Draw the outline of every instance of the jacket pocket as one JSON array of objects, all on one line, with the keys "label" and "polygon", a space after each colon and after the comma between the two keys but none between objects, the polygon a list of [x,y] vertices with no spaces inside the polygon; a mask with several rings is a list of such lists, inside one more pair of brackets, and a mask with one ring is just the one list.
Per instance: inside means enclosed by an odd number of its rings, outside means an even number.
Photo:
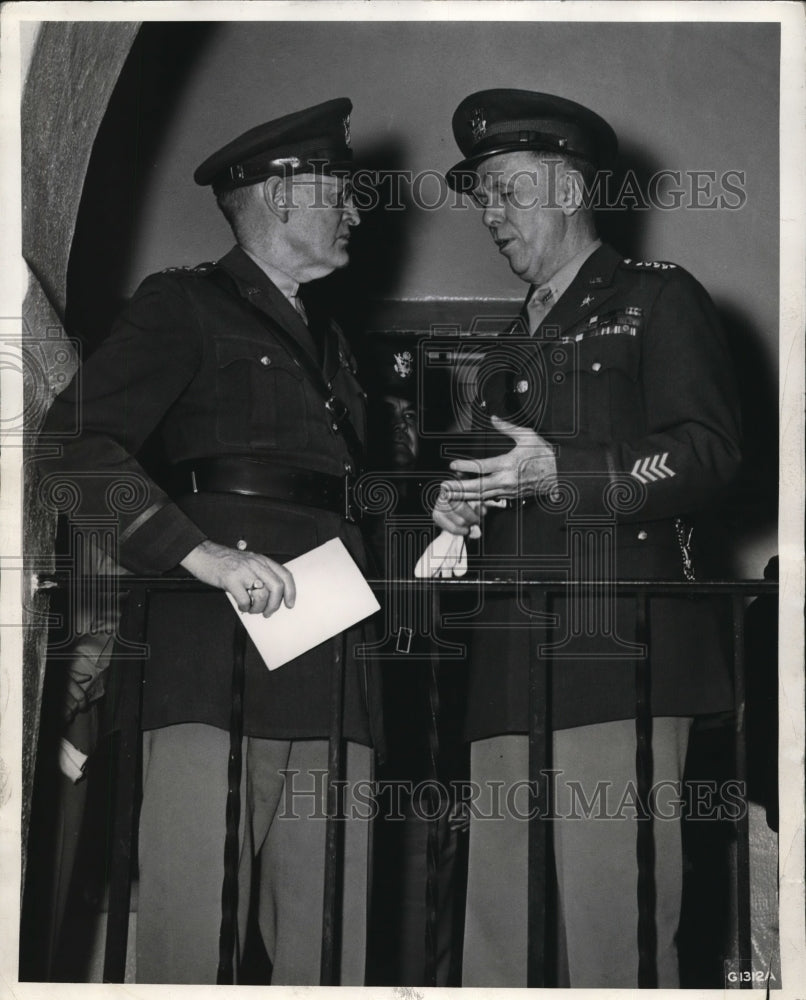
[{"label": "jacket pocket", "polygon": [[226,338],[216,341],[217,435],[222,444],[291,450],[306,447],[309,440],[310,403],[302,369],[282,348],[269,342],[239,338]]},{"label": "jacket pocket", "polygon": [[632,437],[641,432],[643,421],[643,407],[638,379],[640,367],[640,342],[637,336],[626,334],[601,335],[589,334],[579,341],[559,343],[552,348],[553,369],[551,392],[551,425],[567,437],[581,437],[601,443]]}]

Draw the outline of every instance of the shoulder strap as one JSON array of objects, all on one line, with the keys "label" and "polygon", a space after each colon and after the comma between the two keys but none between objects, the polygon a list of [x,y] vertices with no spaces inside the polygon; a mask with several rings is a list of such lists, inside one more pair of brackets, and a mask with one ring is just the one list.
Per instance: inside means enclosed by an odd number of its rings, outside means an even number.
[{"label": "shoulder strap", "polygon": [[[351,455],[358,468],[353,471],[358,472],[363,460],[363,446],[355,429],[350,420],[348,408],[333,393],[331,387],[325,380],[322,372],[311,357],[280,324],[275,321],[266,313],[241,295],[232,276],[219,265],[201,274],[205,279],[210,280],[225,292],[237,296],[301,368],[308,380],[323,399],[332,421],[344,438]],[[329,335],[336,336],[331,330]]]}]

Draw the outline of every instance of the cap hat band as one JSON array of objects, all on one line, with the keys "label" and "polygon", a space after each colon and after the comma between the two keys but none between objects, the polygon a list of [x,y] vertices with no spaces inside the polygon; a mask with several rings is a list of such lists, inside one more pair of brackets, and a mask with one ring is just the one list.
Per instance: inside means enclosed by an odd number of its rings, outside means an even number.
[{"label": "cap hat band", "polygon": [[528,118],[530,119],[519,119],[496,122],[488,126],[485,131],[485,138],[503,133],[521,131],[535,131],[557,135],[572,135],[579,136],[579,130],[570,125],[562,125],[555,120]]},{"label": "cap hat band", "polygon": [[493,137],[494,141],[485,141],[476,145],[469,159],[476,163],[482,158],[488,158],[499,153],[517,152],[520,145],[525,150],[538,152],[555,150],[566,155],[578,157],[593,161],[594,157],[592,151],[582,145],[570,145],[566,137],[553,134],[522,130],[518,132],[509,132]]},{"label": "cap hat band", "polygon": [[495,123],[487,128],[484,138],[474,145],[471,157],[505,146],[516,146],[522,144],[528,148],[543,146],[564,153],[588,159],[593,159],[593,150],[577,128],[562,126],[558,129],[558,123],[544,120],[532,119],[522,119]]},{"label": "cap hat band", "polygon": [[353,157],[352,150],[345,146],[338,147],[321,145],[322,139],[312,143],[304,144],[295,143],[293,153],[287,150],[272,150],[244,162],[230,166],[213,181],[213,185],[216,190],[232,187],[248,186],[272,176],[284,176],[296,173],[326,173],[330,170],[340,168],[348,169]]}]

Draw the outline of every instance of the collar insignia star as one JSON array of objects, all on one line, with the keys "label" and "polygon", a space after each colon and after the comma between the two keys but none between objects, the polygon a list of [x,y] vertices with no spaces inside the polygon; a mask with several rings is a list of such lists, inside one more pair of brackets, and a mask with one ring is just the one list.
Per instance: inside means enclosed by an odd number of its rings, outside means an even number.
[{"label": "collar insignia star", "polygon": [[589,295],[586,295],[580,304],[580,307],[585,307],[589,305],[593,302],[593,297]]}]

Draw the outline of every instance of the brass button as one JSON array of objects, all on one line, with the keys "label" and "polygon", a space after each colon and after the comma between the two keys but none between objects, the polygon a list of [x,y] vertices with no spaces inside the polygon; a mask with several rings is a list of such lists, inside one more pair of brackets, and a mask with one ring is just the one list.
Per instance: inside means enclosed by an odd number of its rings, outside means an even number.
[{"label": "brass button", "polygon": [[647,531],[642,529],[637,534],[637,538],[642,541],[646,540],[648,537]]},{"label": "brass button", "polygon": [[265,366],[269,366],[271,363],[271,359],[269,356],[265,355],[260,358],[260,363]]},{"label": "brass button", "polygon": [[515,389],[518,394],[524,394],[528,391],[529,387],[529,383],[526,379],[522,379],[517,381]]},{"label": "brass button", "polygon": [[236,548],[240,551],[245,551],[247,548],[247,541],[241,537],[236,544]]},{"label": "brass button", "polygon": [[594,373],[598,373],[601,369],[602,365],[599,361],[592,363],[591,368]]}]

